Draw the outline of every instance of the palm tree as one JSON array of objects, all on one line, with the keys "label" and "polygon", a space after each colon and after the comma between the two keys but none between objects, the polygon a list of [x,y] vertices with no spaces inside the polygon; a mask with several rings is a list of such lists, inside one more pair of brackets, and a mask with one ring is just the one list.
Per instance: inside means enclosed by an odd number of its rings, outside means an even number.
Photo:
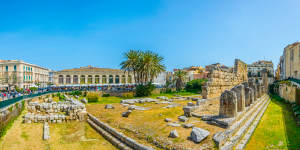
[{"label": "palm tree", "polygon": [[135,80],[136,83],[141,84],[145,84],[148,82],[152,82],[154,78],[158,76],[161,72],[165,71],[165,67],[162,63],[163,61],[163,57],[159,56],[158,54],[151,51],[147,51],[145,52],[137,50],[130,50],[130,51],[124,54],[124,56],[126,60],[121,63],[122,69],[126,72],[132,72],[134,76]]},{"label": "palm tree", "polygon": [[174,73],[175,79],[174,79],[176,87],[177,92],[178,91],[181,91],[183,86],[184,86],[184,81],[186,77],[187,72],[186,74],[186,72],[182,70],[179,70]]},{"label": "palm tree", "polygon": [[142,51],[136,50],[131,50],[129,51],[125,53],[124,52],[124,56],[126,60],[121,63],[120,66],[121,64],[121,69],[125,71],[126,72],[132,72],[134,77],[135,83],[139,82],[137,80],[137,72],[139,67],[138,65],[140,60],[141,52]]}]

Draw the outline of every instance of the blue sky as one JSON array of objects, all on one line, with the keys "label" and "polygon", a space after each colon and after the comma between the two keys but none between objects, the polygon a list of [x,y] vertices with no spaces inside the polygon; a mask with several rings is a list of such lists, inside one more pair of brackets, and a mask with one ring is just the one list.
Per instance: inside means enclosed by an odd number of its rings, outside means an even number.
[{"label": "blue sky", "polygon": [[180,68],[195,65],[203,66],[218,62],[229,66],[233,65],[234,59],[238,58],[248,63],[263,59],[272,60],[276,66],[285,46],[299,40],[300,34],[300,0],[189,0],[105,0],[85,1],[69,0],[30,1],[32,0],[20,1],[12,0],[8,1],[0,0],[0,59],[19,59],[56,70],[91,65],[99,67],[120,68],[119,64],[123,59],[122,54],[130,49],[152,50],[164,56],[167,69]]}]

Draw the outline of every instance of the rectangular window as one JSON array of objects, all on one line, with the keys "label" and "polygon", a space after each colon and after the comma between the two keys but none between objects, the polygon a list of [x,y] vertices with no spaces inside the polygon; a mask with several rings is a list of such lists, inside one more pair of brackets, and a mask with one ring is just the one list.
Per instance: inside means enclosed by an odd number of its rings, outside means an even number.
[{"label": "rectangular window", "polygon": [[17,71],[17,67],[18,66],[14,65],[14,71]]},{"label": "rectangular window", "polygon": [[24,82],[25,80],[25,74],[24,76]]},{"label": "rectangular window", "polygon": [[6,71],[8,71],[8,66],[6,66]]}]

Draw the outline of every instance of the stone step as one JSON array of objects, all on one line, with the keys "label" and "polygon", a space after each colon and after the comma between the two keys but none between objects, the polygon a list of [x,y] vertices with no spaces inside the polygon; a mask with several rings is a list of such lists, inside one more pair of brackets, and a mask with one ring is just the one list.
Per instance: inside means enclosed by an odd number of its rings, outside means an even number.
[{"label": "stone step", "polygon": [[249,108],[246,111],[243,115],[243,117],[240,117],[240,119],[236,121],[227,129],[223,132],[216,133],[213,138],[213,139],[218,147],[220,147],[225,144],[230,137],[236,133],[241,126],[243,126],[246,121],[250,118],[253,113],[257,111],[260,106],[266,101],[266,95],[263,96],[257,100],[255,104],[254,104]]},{"label": "stone step", "polygon": [[247,121],[242,125],[238,128],[237,132],[231,136],[230,137],[225,144],[220,147],[220,150],[230,150],[234,148],[234,147],[240,140],[249,128],[253,123],[257,117],[264,109],[268,104],[269,100],[269,97],[266,97],[263,101],[262,105],[260,105],[257,109],[250,117],[247,117]]},{"label": "stone step", "polygon": [[262,111],[254,121],[252,125],[250,126],[248,130],[245,134],[243,138],[239,141],[235,148],[237,150],[243,150],[250,139],[255,130],[261,119],[268,106],[270,102],[270,99],[267,104]]},{"label": "stone step", "polygon": [[106,139],[111,143],[118,148],[122,150],[134,150],[122,142],[120,140],[116,138],[108,132],[103,129],[93,122],[92,120],[88,119],[87,118],[87,122],[99,133]]},{"label": "stone step", "polygon": [[[257,99],[253,105],[252,103],[250,107],[245,107],[245,110],[242,112],[238,112],[238,114],[236,118],[226,118],[226,121],[222,120],[217,120],[219,119],[212,120],[208,122],[207,123],[218,126],[224,128],[229,128],[226,130],[231,131],[235,131],[231,129],[237,129],[235,128],[242,124],[243,124],[247,117],[248,116],[252,114],[257,108],[257,107],[261,105],[261,104],[265,98],[266,95],[261,96],[263,97],[258,98],[258,101]],[[233,133],[234,132],[230,133],[233,134]]]}]

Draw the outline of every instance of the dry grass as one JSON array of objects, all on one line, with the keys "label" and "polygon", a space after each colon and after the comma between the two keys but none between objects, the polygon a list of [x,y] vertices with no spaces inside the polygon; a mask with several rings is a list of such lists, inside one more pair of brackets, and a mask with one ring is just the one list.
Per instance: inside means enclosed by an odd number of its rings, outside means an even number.
[{"label": "dry grass", "polygon": [[[147,145],[149,143],[148,141],[156,140],[167,143],[172,143],[178,146],[188,148],[197,149],[201,146],[205,146],[213,148],[214,146],[212,139],[212,135],[217,132],[224,129],[214,126],[210,125],[198,118],[191,117],[187,123],[192,123],[196,126],[207,130],[211,133],[209,137],[200,144],[196,144],[193,142],[187,139],[190,135],[191,129],[186,129],[182,127],[175,127],[167,126],[167,123],[163,120],[168,117],[174,121],[178,122],[177,117],[183,114],[182,106],[171,108],[161,108],[168,105],[164,104],[146,103],[148,104],[135,104],[144,107],[149,107],[152,109],[144,111],[134,110],[131,115],[127,118],[121,117],[121,112],[127,111],[127,107],[122,106],[121,104],[112,104],[116,109],[104,109],[105,104],[96,104],[88,105],[87,108],[88,112],[89,112],[97,117],[101,120],[109,124],[113,127],[136,140]],[[173,139],[168,137],[169,131],[176,129],[180,136],[181,137]],[[185,106],[188,101],[179,101],[175,103],[178,103]],[[216,112],[212,112],[213,115]],[[207,105],[212,106],[208,103]]]},{"label": "dry grass", "polygon": [[[112,150],[116,149],[85,122],[76,122],[76,121],[68,123],[56,124],[50,124],[50,139],[47,141],[42,140],[43,130],[43,123],[38,123],[26,124],[22,123],[22,117],[19,117],[15,122],[11,128],[0,142],[0,149],[3,150],[44,150],[42,149],[49,150]],[[25,115],[25,110],[21,116]]]}]

